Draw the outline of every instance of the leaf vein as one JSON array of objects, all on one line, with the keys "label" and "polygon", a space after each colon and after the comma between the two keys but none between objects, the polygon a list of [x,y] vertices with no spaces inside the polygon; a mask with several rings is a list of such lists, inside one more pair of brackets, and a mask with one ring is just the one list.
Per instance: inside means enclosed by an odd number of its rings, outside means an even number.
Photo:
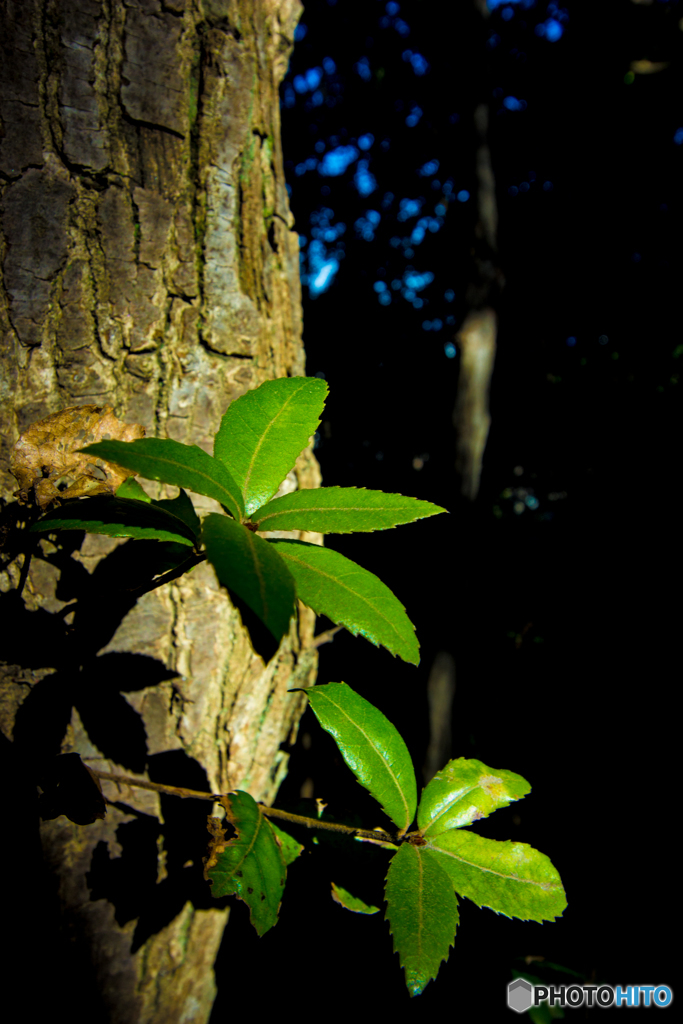
[{"label": "leaf vein", "polygon": [[260,525],[272,519],[284,516],[300,513],[309,513],[313,512],[330,513],[346,512],[350,513],[359,512],[370,514],[377,512],[388,512],[393,513],[403,511],[403,507],[397,506],[323,506],[310,505],[312,506],[300,506],[295,508],[275,511],[269,513],[257,520]]},{"label": "leaf vein", "polygon": [[419,874],[418,891],[418,929],[417,936],[418,954],[421,959],[422,953],[422,947],[423,941],[422,937],[424,922],[424,866],[419,851],[414,848],[414,852],[417,857]]},{"label": "leaf vein", "polygon": [[303,384],[293,394],[289,396],[264,430],[254,450],[245,475],[244,492],[248,493],[249,482],[258,456],[266,440],[269,433],[299,392],[302,390]]},{"label": "leaf vein", "polygon": [[463,857],[439,847],[429,844],[429,848],[443,855],[448,856],[466,866],[475,868],[480,871],[490,873],[503,879],[543,887],[547,892],[549,889],[558,890],[562,889],[562,886],[556,883],[521,877],[512,873],[506,874],[500,871],[497,871],[490,867],[484,866],[467,860]]},{"label": "leaf vein", "polygon": [[[160,463],[180,469],[197,475],[208,481],[214,486],[219,488],[222,493],[234,500],[225,487],[213,477],[207,473],[193,466],[189,467],[184,463],[158,455],[150,456],[143,454],[135,457],[144,460],[153,460],[154,463]],[[144,476],[144,470],[137,470],[140,474]],[[102,456],[103,461],[113,461],[109,459],[106,459]]]},{"label": "leaf vein", "polygon": [[268,609],[267,590],[264,576],[262,563],[258,556],[258,552],[255,548],[254,536],[247,529],[246,533],[255,572],[258,581],[259,589],[264,611],[264,617],[268,618]]},{"label": "leaf vein", "polygon": [[401,634],[394,624],[376,605],[372,604],[370,600],[363,595],[359,593],[350,586],[344,582],[342,577],[330,574],[317,567],[313,567],[309,564],[291,555],[280,551],[283,558],[288,559],[295,562],[304,568],[334,582],[345,589],[351,594],[365,604],[382,619],[394,632],[402,640]]},{"label": "leaf vein", "polygon": [[390,763],[383,752],[377,747],[372,739],[360,725],[336,702],[326,694],[326,699],[354,725],[365,739],[369,746],[374,749],[386,767],[393,781],[405,808],[406,816],[406,829],[410,823],[408,818],[409,810],[409,806],[402,789]]}]

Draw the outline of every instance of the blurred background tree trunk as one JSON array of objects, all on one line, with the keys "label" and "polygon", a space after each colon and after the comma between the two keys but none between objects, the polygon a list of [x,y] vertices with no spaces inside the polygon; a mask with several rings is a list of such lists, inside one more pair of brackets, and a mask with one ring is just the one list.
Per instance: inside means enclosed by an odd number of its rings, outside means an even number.
[{"label": "blurred background tree trunk", "polygon": [[[491,78],[487,59],[481,62],[470,83],[471,92],[474,151],[473,179],[476,184],[477,216],[472,244],[466,298],[468,311],[455,337],[460,356],[460,365],[453,417],[456,439],[455,467],[459,493],[467,500],[475,501],[479,490],[483,459],[490,427],[489,394],[496,352],[498,327],[497,306],[504,279],[499,263],[497,238],[498,220],[495,181],[489,145],[489,99],[491,92]],[[473,0],[477,19],[474,26],[482,55],[488,52],[485,44],[489,13],[486,0]]]},{"label": "blurred background tree trunk", "polygon": [[[287,66],[301,4],[289,0],[1,0],[0,172],[2,233],[0,470],[6,522],[21,523],[8,464],[12,446],[29,424],[72,405],[112,406],[121,420],[144,425],[147,436],[168,437],[207,449],[229,402],[269,378],[304,374],[298,256],[282,168],[278,86]],[[82,827],[62,816],[40,824],[41,858],[36,829],[36,789],[32,766],[62,752],[78,752],[91,767],[217,792],[243,787],[258,800],[271,802],[287,769],[286,743],[293,741],[305,698],[287,690],[313,684],[317,666],[313,614],[302,608],[297,625],[267,665],[254,651],[238,612],[205,563],[177,582],[134,599],[121,599],[122,542],[89,534],[78,548],[40,542],[22,598],[16,594],[22,559],[6,560],[0,586],[7,630],[1,670],[3,750],[15,779],[16,848],[8,852],[10,877],[31,876],[15,934],[18,958],[49,999],[50,978],[58,983],[74,1020],[80,992],[84,1016],[123,1024],[208,1021],[216,990],[213,966],[229,911],[211,900],[202,878],[206,805],[194,811],[192,831],[176,806],[190,803],[104,782],[107,819]],[[319,468],[310,450],[301,457],[286,486],[319,486]],[[88,623],[81,662],[62,658],[64,634],[77,629]],[[62,611],[73,598],[81,598],[71,616]],[[60,930],[51,930],[52,912],[61,916]]]}]

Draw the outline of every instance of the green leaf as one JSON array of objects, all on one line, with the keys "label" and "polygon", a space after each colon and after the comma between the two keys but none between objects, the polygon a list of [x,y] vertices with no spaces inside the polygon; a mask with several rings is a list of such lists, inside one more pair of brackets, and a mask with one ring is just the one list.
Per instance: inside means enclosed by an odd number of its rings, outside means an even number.
[{"label": "green leaf", "polygon": [[242,525],[223,515],[212,513],[204,518],[202,533],[208,559],[214,567],[220,583],[234,591],[249,606],[268,628],[278,643],[289,630],[290,619],[294,615],[296,594],[294,581],[286,565],[272,545]]},{"label": "green leaf", "polygon": [[241,489],[248,516],[273,496],[318,427],[327,394],[327,384],[320,378],[292,377],[268,381],[231,403],[223,418],[214,442],[214,456],[226,466]]},{"label": "green leaf", "polygon": [[302,530],[319,532],[324,534],[335,533],[368,532],[386,529],[447,511],[432,503],[385,492],[360,488],[329,487],[301,490],[276,498],[259,508],[251,517],[261,531]]},{"label": "green leaf", "polygon": [[69,501],[50,512],[31,526],[31,532],[42,532],[58,530],[81,530],[113,537],[127,537],[168,541],[191,546],[196,542],[193,533],[182,520],[163,509],[155,507],[150,503],[132,499],[103,495]]},{"label": "green leaf", "polygon": [[297,596],[319,615],[325,615],[334,622],[344,625],[353,635],[361,635],[377,646],[382,645],[395,655],[412,664],[419,665],[419,646],[413,626],[403,606],[385,584],[370,572],[333,550],[299,541],[275,540],[269,542],[286,563],[296,583]]},{"label": "green leaf", "polygon": [[90,445],[80,450],[134,472],[146,478],[160,481],[193,491],[214,498],[227,508],[236,520],[241,520],[245,514],[240,490],[229,472],[221,462],[213,458],[196,445],[186,445],[170,439],[144,438],[130,442],[104,441]]},{"label": "green leaf", "polygon": [[260,808],[250,795],[242,791],[235,791],[227,797],[230,809],[228,817],[238,834],[226,843],[217,837],[205,866],[205,876],[211,885],[212,896],[216,898],[233,894],[249,905],[251,922],[260,937],[275,925],[286,879],[286,866],[274,833]]},{"label": "green leaf", "polygon": [[179,566],[188,559],[190,555],[186,546],[177,543],[169,542],[159,542],[156,546],[159,551],[155,551],[154,571],[154,575],[159,575]]},{"label": "green leaf", "polygon": [[279,827],[269,818],[267,818],[268,823],[279,843],[281,852],[285,865],[288,866],[296,860],[305,847]]},{"label": "green leaf", "polygon": [[135,478],[131,476],[125,479],[116,492],[116,496],[120,498],[126,498],[135,499],[151,503],[151,498]]},{"label": "green leaf", "polygon": [[426,849],[406,842],[392,858],[386,879],[385,896],[387,903],[386,915],[394,941],[394,951],[398,952],[401,964],[405,971],[406,984],[411,996],[419,995],[430,981],[436,977],[442,961],[447,959],[454,940],[459,919],[457,899],[448,876],[434,857],[430,856]]},{"label": "green leaf", "polygon": [[425,837],[437,835],[450,829],[465,826],[487,816],[498,808],[520,799],[530,792],[531,785],[520,776],[507,770],[491,769],[478,760],[461,758],[451,761],[435,775],[423,792],[418,810],[418,826]]},{"label": "green leaf", "polygon": [[171,499],[165,499],[153,500],[134,477],[129,477],[121,484],[116,493],[117,497],[137,499],[166,510],[184,522],[191,530],[196,539],[201,530],[201,523],[197,515],[191,500],[185,491],[180,487],[178,497]]},{"label": "green leaf", "polygon": [[195,510],[193,503],[185,491],[181,488],[177,497],[170,499],[165,499],[153,500],[152,504],[159,508],[164,509],[183,521],[190,529],[195,537],[198,538],[201,531],[201,522]]},{"label": "green leaf", "polygon": [[551,1009],[546,1001],[536,1006],[531,1006],[527,1012],[532,1024],[553,1024],[554,1020],[564,1019],[565,1015],[561,1007],[555,1006]]},{"label": "green leaf", "polygon": [[404,741],[396,729],[381,712],[345,683],[331,683],[306,690],[311,707],[323,729],[332,735],[346,763],[359,781],[380,804],[387,815],[404,834],[414,819],[417,801],[417,789],[413,765]]},{"label": "green leaf", "polygon": [[333,900],[345,908],[355,913],[371,915],[379,912],[380,908],[366,903],[362,900],[352,895],[345,889],[331,882],[331,892]]},{"label": "green leaf", "polygon": [[525,844],[509,841],[496,841],[458,828],[427,839],[427,848],[434,852],[458,893],[470,899],[481,907],[486,906],[509,917],[538,921],[551,920],[561,915],[567,904],[565,893],[558,873],[547,856]]}]

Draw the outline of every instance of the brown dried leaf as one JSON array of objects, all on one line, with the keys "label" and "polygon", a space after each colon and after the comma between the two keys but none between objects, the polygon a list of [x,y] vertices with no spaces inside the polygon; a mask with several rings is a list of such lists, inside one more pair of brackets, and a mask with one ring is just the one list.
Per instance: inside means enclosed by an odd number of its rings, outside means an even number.
[{"label": "brown dried leaf", "polygon": [[124,424],[116,418],[111,406],[84,405],[65,409],[31,425],[20,438],[13,450],[10,462],[10,470],[19,482],[19,490],[14,493],[21,505],[28,502],[31,489],[34,493],[36,503],[42,511],[58,499],[63,500],[89,495],[114,493],[131,472],[87,454],[79,454],[78,449],[103,440],[131,441],[145,436],[145,428],[138,424]]},{"label": "brown dried leaf", "polygon": [[207,856],[203,858],[204,870],[204,877],[207,878],[207,872],[218,863],[218,857],[225,849],[228,841],[226,837],[226,831],[222,825],[221,819],[211,816],[207,816],[207,829],[211,836]]}]

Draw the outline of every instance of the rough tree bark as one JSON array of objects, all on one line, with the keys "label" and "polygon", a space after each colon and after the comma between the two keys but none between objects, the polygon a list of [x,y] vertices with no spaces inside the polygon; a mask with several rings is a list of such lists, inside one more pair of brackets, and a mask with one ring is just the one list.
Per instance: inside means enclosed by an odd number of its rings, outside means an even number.
[{"label": "rough tree bark", "polygon": [[[229,402],[266,379],[304,374],[297,234],[292,231],[281,156],[278,85],[286,70],[300,0],[0,0],[3,81],[0,87],[1,349],[0,475],[4,499],[10,503],[17,484],[8,472],[9,454],[22,429],[49,414],[77,404],[111,405],[121,420],[143,424],[148,436],[168,437],[207,448]],[[48,640],[29,651],[8,632],[2,672],[2,731],[26,765],[39,734],[45,755],[75,750],[93,767],[221,792],[238,787],[269,803],[287,770],[286,742],[295,735],[304,697],[286,690],[313,684],[317,665],[312,614],[301,607],[299,621],[267,665],[254,651],[240,617],[206,563],[187,576],[124,607],[123,619],[105,628],[90,654],[114,677],[120,705],[144,727],[142,755],[114,739],[98,717],[97,694],[77,701],[69,673],[85,672],[83,665],[58,666]],[[119,1023],[208,1021],[216,989],[212,967],[228,912],[194,895],[206,841],[197,833],[194,854],[184,864],[164,826],[174,811],[148,790],[122,790],[110,782],[103,785],[110,804],[105,821],[82,827],[62,817],[41,823],[41,848],[55,880],[66,933],[72,938],[79,970],[91,970],[102,1008],[91,1007],[91,1019]],[[33,636],[47,636],[46,618],[58,616],[76,593],[64,593],[64,566],[76,566],[93,602],[106,601],[95,586],[98,569],[122,549],[119,542],[90,535],[73,554],[41,541],[21,603],[15,599],[20,560],[5,566],[0,587],[10,621]],[[157,917],[121,899],[111,881],[120,867],[129,882],[150,850],[156,867]],[[318,486],[319,470],[310,449],[300,459],[286,486]],[[146,684],[136,676],[141,664],[166,667]]]}]

